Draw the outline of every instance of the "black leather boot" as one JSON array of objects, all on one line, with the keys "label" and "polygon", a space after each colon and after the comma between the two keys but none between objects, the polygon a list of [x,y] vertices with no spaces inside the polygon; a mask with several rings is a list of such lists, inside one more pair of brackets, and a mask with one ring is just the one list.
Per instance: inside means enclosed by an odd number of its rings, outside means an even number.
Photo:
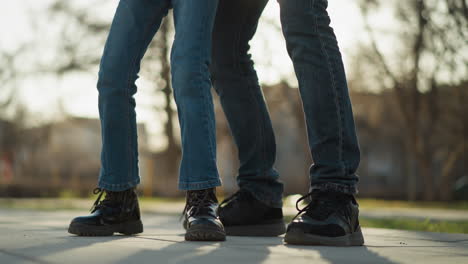
[{"label": "black leather boot", "polygon": [[[110,236],[117,232],[126,235],[130,235],[143,232],[143,226],[141,220],[140,211],[136,192],[134,188],[119,192],[113,192],[97,188],[92,192],[95,194],[99,194],[91,210],[91,214],[87,216],[82,216],[74,218],[71,222],[69,227],[68,232],[79,236]],[[105,199],[101,201],[101,196],[106,193]]]},{"label": "black leather boot", "polygon": [[186,206],[184,210],[184,227],[186,230],[185,239],[189,241],[224,241],[226,238],[226,234],[223,225],[219,219],[218,214],[218,203],[214,188],[201,190],[187,191]]}]

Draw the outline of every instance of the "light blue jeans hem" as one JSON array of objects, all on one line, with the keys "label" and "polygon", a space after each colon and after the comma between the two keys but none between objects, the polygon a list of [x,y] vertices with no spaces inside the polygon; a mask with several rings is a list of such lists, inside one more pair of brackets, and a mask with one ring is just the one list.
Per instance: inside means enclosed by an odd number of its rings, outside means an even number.
[{"label": "light blue jeans hem", "polygon": [[181,190],[199,190],[212,188],[217,187],[222,185],[222,184],[221,180],[217,179],[218,180],[212,180],[200,182],[179,182],[178,187]]},{"label": "light blue jeans hem", "polygon": [[105,190],[117,192],[118,191],[122,191],[135,187],[140,183],[140,179],[138,178],[137,180],[130,182],[123,183],[117,184],[113,184],[107,183],[101,180],[99,180],[98,187]]}]

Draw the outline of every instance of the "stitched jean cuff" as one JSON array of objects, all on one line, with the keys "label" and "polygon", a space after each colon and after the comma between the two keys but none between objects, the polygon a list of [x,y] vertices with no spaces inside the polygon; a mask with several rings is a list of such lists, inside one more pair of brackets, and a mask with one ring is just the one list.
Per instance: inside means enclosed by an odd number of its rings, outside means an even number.
[{"label": "stitched jean cuff", "polygon": [[358,190],[356,185],[351,185],[332,183],[321,183],[319,184],[315,184],[311,186],[311,191],[317,190],[326,191],[331,191],[340,192],[342,193],[354,195],[358,193]]},{"label": "stitched jean cuff", "polygon": [[179,182],[178,187],[181,190],[200,190],[212,188],[216,187],[221,186],[222,183],[221,182],[218,178],[217,180],[212,180],[200,182]]},{"label": "stitched jean cuff", "polygon": [[104,189],[110,191],[118,192],[119,191],[124,191],[131,188],[135,187],[140,183],[140,179],[138,178],[137,180],[130,182],[121,183],[117,184],[107,183],[109,182],[104,182],[103,180],[99,180],[98,185],[99,188]]}]

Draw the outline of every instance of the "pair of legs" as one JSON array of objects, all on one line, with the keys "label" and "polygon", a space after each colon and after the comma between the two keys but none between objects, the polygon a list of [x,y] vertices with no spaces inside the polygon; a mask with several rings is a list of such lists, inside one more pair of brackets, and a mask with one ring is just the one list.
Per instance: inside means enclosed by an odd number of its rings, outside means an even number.
[{"label": "pair of legs", "polygon": [[[139,182],[136,118],[134,93],[138,90],[135,84],[143,56],[169,9],[173,9],[176,34],[171,53],[171,64],[172,84],[180,122],[183,154],[180,170],[179,188],[188,191],[186,214],[186,240],[225,240],[224,228],[217,217],[217,201],[213,188],[221,184],[216,165],[216,150],[215,119],[211,91],[211,82],[209,70],[211,56],[212,30],[216,14],[218,0],[120,0],[105,47],[101,62],[97,87],[99,92],[99,110],[101,121],[103,147],[101,157],[101,168],[98,187],[94,192],[99,195],[93,207],[91,215],[74,218],[68,232],[79,235],[111,235],[116,232],[127,234],[135,234],[143,231],[138,202],[134,188]],[[107,193],[104,200],[100,201],[103,193]]]},{"label": "pair of legs", "polygon": [[[314,162],[310,170],[311,189],[317,189],[338,191],[350,194],[356,194],[358,178],[355,173],[359,163],[360,154],[354,126],[353,116],[342,59],[326,8],[327,0],[279,0],[281,11],[281,22],[289,53],[294,65],[305,114],[310,149]],[[273,167],[276,149],[275,140],[269,115],[249,51],[249,42],[255,34],[259,18],[268,0],[220,0],[213,33],[212,75],[214,87],[219,96],[239,151],[240,168],[238,178],[238,186],[253,193],[257,199],[273,207],[281,207],[282,185],[278,180],[278,174]]]},{"label": "pair of legs", "polygon": [[216,162],[215,118],[212,100],[209,67],[211,55],[211,36],[218,0],[120,0],[105,47],[101,62],[97,87],[99,92],[99,110],[101,121],[103,147],[101,157],[101,169],[98,187],[111,191],[122,191],[136,186],[139,182],[136,119],[134,94],[138,91],[135,83],[137,79],[141,61],[148,47],[169,9],[173,8],[176,36],[173,44],[171,56],[172,76],[175,100],[178,108],[183,150],[183,156],[180,171],[180,190],[195,190],[215,187],[220,185]]},{"label": "pair of legs", "polygon": [[[358,206],[354,196],[357,192],[358,177],[356,171],[359,164],[360,156],[345,73],[340,52],[327,10],[328,0],[278,0],[281,11],[281,23],[289,54],[297,77],[305,115],[310,150],[314,161],[310,169],[310,192],[297,202],[311,198],[311,202],[301,210],[288,227],[285,238],[286,243],[299,244],[354,246],[364,243],[358,220]],[[240,190],[221,204],[220,216],[228,235],[278,235],[284,233],[281,210],[283,185],[278,179],[278,174],[273,167],[276,151],[275,140],[269,115],[249,51],[249,42],[255,34],[260,16],[268,0],[220,0],[213,33],[212,79],[214,87],[218,94],[239,151],[240,168],[237,179]]]}]

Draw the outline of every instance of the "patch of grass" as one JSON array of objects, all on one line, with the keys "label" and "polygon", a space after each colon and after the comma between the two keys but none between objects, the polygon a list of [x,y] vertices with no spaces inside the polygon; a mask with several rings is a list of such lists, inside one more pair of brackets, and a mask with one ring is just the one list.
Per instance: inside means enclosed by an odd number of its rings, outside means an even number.
[{"label": "patch of grass", "polygon": [[64,210],[81,210],[86,207],[84,205],[91,207],[92,203],[85,199],[70,199],[60,198],[54,199],[50,198],[34,199],[25,198],[19,199],[0,199],[0,208],[5,209],[10,209],[33,210],[49,211]]},{"label": "patch of grass", "polygon": [[395,208],[421,208],[442,209],[467,210],[468,210],[468,201],[437,202],[413,201],[389,200],[369,199],[365,199],[358,199],[360,207],[368,209],[377,208],[384,208],[388,209]]},{"label": "patch of grass", "polygon": [[[364,227],[382,228],[393,229],[416,231],[439,232],[450,233],[461,233],[468,234],[468,221],[445,221],[426,219],[427,220],[422,220],[407,218],[374,218],[360,217],[359,221],[361,226]],[[288,224],[292,220],[293,216],[285,216],[285,220]]]},{"label": "patch of grass", "polygon": [[360,218],[360,222],[362,226],[367,227],[386,228],[393,229],[397,229],[419,231],[437,232],[454,233],[461,233],[468,234],[468,221],[451,221],[429,220],[431,219],[422,220],[402,218],[386,219]]}]

